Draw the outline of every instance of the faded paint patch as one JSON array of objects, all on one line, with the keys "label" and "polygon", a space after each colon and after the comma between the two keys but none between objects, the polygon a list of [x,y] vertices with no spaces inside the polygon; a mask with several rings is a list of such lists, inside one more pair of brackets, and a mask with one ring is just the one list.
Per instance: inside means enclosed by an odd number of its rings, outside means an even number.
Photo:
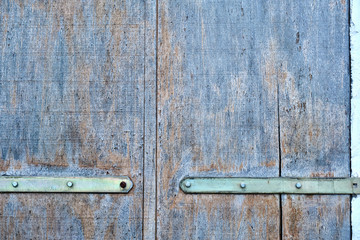
[{"label": "faded paint patch", "polygon": [[291,195],[282,195],[283,205],[282,211],[283,215],[282,220],[283,224],[283,235],[284,239],[312,239],[315,235],[320,235],[327,239],[349,239],[350,235],[348,230],[350,226],[347,220],[350,216],[350,205],[349,196],[313,196]]}]

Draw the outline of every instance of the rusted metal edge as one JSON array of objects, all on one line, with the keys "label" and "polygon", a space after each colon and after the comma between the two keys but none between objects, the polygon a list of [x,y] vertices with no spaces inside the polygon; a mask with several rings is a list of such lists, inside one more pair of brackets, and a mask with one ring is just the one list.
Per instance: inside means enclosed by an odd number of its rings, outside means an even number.
[{"label": "rusted metal edge", "polygon": [[128,176],[110,177],[24,177],[20,176],[18,177],[0,177],[0,192],[5,192],[38,193],[127,193],[133,188],[133,183]]},{"label": "rusted metal edge", "polygon": [[180,187],[185,193],[194,194],[208,193],[223,194],[304,194],[329,195],[333,194],[340,195],[353,195],[360,194],[360,178],[287,178],[283,177],[267,178],[231,178],[223,177],[225,178],[199,177],[186,177],[180,181]]}]

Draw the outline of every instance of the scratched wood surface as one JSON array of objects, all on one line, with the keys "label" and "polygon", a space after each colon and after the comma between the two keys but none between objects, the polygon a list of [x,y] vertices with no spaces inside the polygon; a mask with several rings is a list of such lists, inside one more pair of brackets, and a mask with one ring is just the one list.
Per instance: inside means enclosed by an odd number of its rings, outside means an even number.
[{"label": "scratched wood surface", "polygon": [[161,0],[141,1],[94,1],[57,1],[16,0],[0,2],[0,171],[1,175],[79,176],[129,175],[134,183],[134,189],[127,195],[101,194],[0,194],[0,239],[142,239],[234,239],[350,239],[350,203],[348,196],[328,196],[260,195],[186,195],[177,187],[183,176],[263,176],[340,177],[349,176],[349,89],[348,2],[344,0],[310,1]]},{"label": "scratched wood surface", "polygon": [[166,0],[159,1],[158,80],[158,162],[157,167],[158,179],[157,238],[162,239],[280,239],[280,200],[278,195],[254,195],[250,196],[236,195],[186,195],[179,188],[179,181],[186,176],[279,176],[278,122],[277,101],[277,79],[273,75],[273,50],[270,46],[273,34],[271,32],[273,15],[283,14],[279,11],[267,11],[265,1],[237,1],[229,0],[219,1]]},{"label": "scratched wood surface", "polygon": [[[304,177],[350,177],[349,138],[350,85],[349,66],[348,1],[342,0],[320,1],[312,1],[276,1],[268,6],[269,11],[277,10],[285,14],[275,15],[273,20],[278,23],[272,27],[272,31],[277,40],[272,43],[274,68],[279,82],[279,99],[281,162],[281,176]],[[349,196],[305,196],[283,195],[282,200],[282,207],[283,239],[350,239],[350,201]]]},{"label": "scratched wood surface", "polygon": [[143,230],[143,239],[154,240],[156,233],[156,228],[155,224],[156,214],[156,136],[157,138],[156,129],[156,118],[157,114],[156,109],[156,63],[156,51],[157,19],[156,10],[157,4],[157,0],[145,0],[145,15],[145,32],[145,82],[144,86],[145,98],[144,126],[145,130],[144,153],[144,185]]},{"label": "scratched wood surface", "polygon": [[0,194],[0,239],[141,239],[142,235],[144,102],[145,6],[142,0],[124,1],[107,0],[101,1],[45,1],[31,0],[13,1],[0,1],[0,143],[0,169],[2,175],[70,176],[85,176],[128,175],[134,182],[134,189],[128,195],[104,194]]},{"label": "scratched wood surface", "polygon": [[349,176],[349,89],[348,2],[337,0],[316,2],[312,1],[168,1],[159,2],[159,63],[158,126],[159,130],[158,161],[158,205],[157,236],[162,239],[275,239],[281,236],[285,239],[350,239],[349,196],[282,196],[281,234],[279,232],[279,205],[277,196],[191,195],[184,195],[178,188],[178,181],[185,176],[276,176],[323,177],[327,176],[344,177]]}]

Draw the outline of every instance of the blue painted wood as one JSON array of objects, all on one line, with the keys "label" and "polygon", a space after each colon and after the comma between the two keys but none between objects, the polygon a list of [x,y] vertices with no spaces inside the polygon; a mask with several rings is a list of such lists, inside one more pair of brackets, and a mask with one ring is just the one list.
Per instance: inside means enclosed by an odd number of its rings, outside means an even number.
[{"label": "blue painted wood", "polygon": [[[159,44],[158,145],[158,237],[164,239],[280,239],[350,239],[349,197],[328,196],[312,197],[283,196],[282,201],[277,197],[220,195],[186,195],[179,190],[178,184],[185,176],[204,177],[272,177],[277,176],[314,177],[348,177],[350,173],[349,166],[349,103],[350,94],[348,28],[348,2],[344,0],[318,1],[236,1],[232,0],[214,1],[159,1]],[[283,214],[280,221],[280,204]]]},{"label": "blue painted wood", "polygon": [[[330,1],[304,1],[296,2],[280,1],[275,4],[270,4],[268,9],[287,13],[287,15],[280,15],[274,16],[273,21],[277,23],[270,29],[277,40],[267,47],[273,48],[272,62],[279,85],[279,108],[281,159],[281,177],[350,177],[350,149],[349,145],[350,109],[349,43],[349,1],[332,0]],[[350,196],[303,196],[283,195],[282,200],[283,239],[350,239]]]},{"label": "blue painted wood", "polygon": [[145,75],[145,4],[143,0],[123,1],[102,0],[98,1],[56,1],[22,0],[20,1],[0,1],[0,153],[0,173],[8,175],[66,176],[109,176],[128,175],[134,183],[134,189],[127,195],[50,195],[2,194],[0,202],[1,221],[0,239],[142,239],[143,197],[143,158]]},{"label": "blue painted wood", "polygon": [[7,175],[86,176],[129,175],[134,183],[134,189],[127,195],[83,195],[3,194],[0,198],[0,238],[51,239],[127,239],[131,238],[190,239],[348,239],[350,235],[349,198],[336,196],[307,197],[291,196],[238,196],[220,195],[192,196],[183,194],[178,187],[180,180],[187,175],[198,176],[269,177],[288,176],[311,177],[347,177],[349,173],[349,91],[348,0],[312,1],[275,1],[195,0],[67,1],[14,0],[0,2],[0,172]]},{"label": "blue painted wood", "polygon": [[279,175],[278,115],[277,80],[272,74],[271,61],[264,58],[272,52],[265,47],[273,35],[271,31],[273,14],[282,14],[278,11],[268,11],[266,1],[189,1],[159,0],[158,81],[158,135],[158,226],[157,231],[159,239],[280,239],[280,201],[278,195],[265,196],[261,195],[191,195],[183,193],[179,188],[179,181],[186,176],[203,177],[259,177],[263,176],[272,177]]}]

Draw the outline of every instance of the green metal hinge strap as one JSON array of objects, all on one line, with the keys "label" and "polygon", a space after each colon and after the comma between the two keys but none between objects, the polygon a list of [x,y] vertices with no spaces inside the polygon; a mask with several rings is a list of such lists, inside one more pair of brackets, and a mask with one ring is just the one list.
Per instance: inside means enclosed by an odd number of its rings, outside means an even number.
[{"label": "green metal hinge strap", "polygon": [[26,193],[30,192],[47,193],[128,193],[134,185],[128,176],[121,176],[119,177],[0,177],[0,192],[19,192]]},{"label": "green metal hinge strap", "polygon": [[236,194],[327,194],[353,195],[360,194],[360,178],[289,178],[285,177],[263,178],[231,178],[223,177],[225,178],[197,177],[188,177],[181,180],[180,187],[185,193],[193,194],[210,193],[227,194],[225,193]]}]

